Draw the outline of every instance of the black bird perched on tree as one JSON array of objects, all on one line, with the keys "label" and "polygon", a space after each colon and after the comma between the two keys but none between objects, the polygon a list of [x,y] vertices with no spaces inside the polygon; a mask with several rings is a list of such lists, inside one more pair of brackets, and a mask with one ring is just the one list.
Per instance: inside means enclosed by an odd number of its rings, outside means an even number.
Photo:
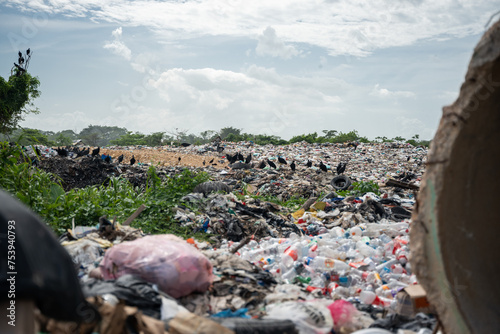
[{"label": "black bird perched on tree", "polygon": [[251,162],[252,157],[251,153],[249,153],[245,160],[245,164],[246,162],[247,164]]},{"label": "black bird perched on tree", "polygon": [[100,147],[96,148],[98,149],[93,149],[92,154],[93,157],[99,155],[100,149]]},{"label": "black bird perched on tree", "polygon": [[327,172],[327,166],[324,164],[323,163],[321,160],[320,163],[319,167],[322,171]]},{"label": "black bird perched on tree", "polygon": [[133,165],[136,161],[135,157],[133,156],[135,155],[133,155],[130,161],[130,165]]},{"label": "black bird perched on tree", "polygon": [[296,168],[295,161],[292,161],[291,165],[290,166],[291,170],[294,171],[295,171]]},{"label": "black bird perched on tree", "polygon": [[283,164],[287,164],[286,160],[280,156],[278,156],[278,159],[279,163]]},{"label": "black bird perched on tree", "polygon": [[30,48],[28,48],[26,52],[26,53],[29,57],[30,53]]},{"label": "black bird perched on tree", "polygon": [[337,174],[340,175],[345,172],[346,166],[348,164],[340,162],[337,167],[336,170],[337,168]]},{"label": "black bird perched on tree", "polygon": [[124,157],[122,153],[118,158],[119,159],[117,159],[119,164],[122,162]]},{"label": "black bird perched on tree", "polygon": [[312,161],[308,160],[308,163],[307,161],[306,166],[310,168],[311,166],[312,168]]},{"label": "black bird perched on tree", "polygon": [[267,158],[267,162],[271,168],[272,167],[274,169],[278,168],[277,167],[276,164],[268,159]]},{"label": "black bird perched on tree", "polygon": [[266,161],[264,160],[262,160],[259,165],[259,168],[262,169],[266,167]]}]

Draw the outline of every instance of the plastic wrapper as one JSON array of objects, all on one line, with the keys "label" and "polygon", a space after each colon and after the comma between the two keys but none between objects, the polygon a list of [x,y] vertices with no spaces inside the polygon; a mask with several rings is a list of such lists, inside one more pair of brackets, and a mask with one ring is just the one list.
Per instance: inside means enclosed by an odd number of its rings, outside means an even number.
[{"label": "plastic wrapper", "polygon": [[203,292],[207,290],[213,281],[212,266],[209,260],[195,248],[176,236],[170,235],[153,235],[120,244],[108,249],[100,266],[104,279],[115,279],[126,274],[131,274],[139,277],[146,281],[157,284],[160,289],[174,298],[185,296],[195,291]]},{"label": "plastic wrapper", "polygon": [[334,325],[330,310],[321,302],[312,300],[314,301],[308,302],[293,301],[281,303],[277,303],[269,305],[266,310],[268,315],[265,318],[272,319],[288,319],[294,322],[300,334],[311,333],[329,333]]}]

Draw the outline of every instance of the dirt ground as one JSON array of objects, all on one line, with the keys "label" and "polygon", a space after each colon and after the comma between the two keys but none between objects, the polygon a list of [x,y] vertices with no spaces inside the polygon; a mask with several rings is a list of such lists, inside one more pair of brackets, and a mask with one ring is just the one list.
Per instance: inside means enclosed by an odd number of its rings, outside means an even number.
[{"label": "dirt ground", "polygon": [[[177,152],[172,152],[164,150],[154,149],[140,149],[130,150],[101,148],[100,154],[110,155],[113,159],[113,163],[122,153],[124,157],[122,164],[128,164],[133,155],[136,159],[136,163],[151,163],[155,165],[159,164],[161,166],[180,166],[201,167],[210,165],[216,168],[224,168],[229,165],[227,159],[223,158],[226,155],[217,155],[217,153],[210,152],[206,155],[189,154],[185,154]],[[178,160],[179,156],[182,160]],[[203,165],[203,161],[205,161],[205,165]],[[213,159],[212,163],[209,162]]]}]

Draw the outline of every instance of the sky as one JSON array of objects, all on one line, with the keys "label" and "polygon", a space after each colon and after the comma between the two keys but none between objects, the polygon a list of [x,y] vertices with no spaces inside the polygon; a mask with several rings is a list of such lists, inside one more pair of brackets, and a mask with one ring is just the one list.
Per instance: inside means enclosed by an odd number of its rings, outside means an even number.
[{"label": "sky", "polygon": [[452,104],[457,97],[474,48],[487,27],[488,21],[500,9],[497,2],[481,0],[278,0],[274,1],[222,0],[152,1],[96,0],[74,1],[60,0],[0,1],[0,75],[7,78],[18,51],[32,50],[29,72],[40,79],[41,96],[33,102],[41,113],[27,115],[20,126],[50,131],[73,130],[77,133],[89,125],[119,126],[142,133],[186,131],[193,134],[232,126],[247,133],[274,135],[287,140],[296,135],[331,130],[346,132],[353,130],[370,139],[380,136],[410,138],[416,134],[422,139],[431,139],[436,131],[444,106]]}]

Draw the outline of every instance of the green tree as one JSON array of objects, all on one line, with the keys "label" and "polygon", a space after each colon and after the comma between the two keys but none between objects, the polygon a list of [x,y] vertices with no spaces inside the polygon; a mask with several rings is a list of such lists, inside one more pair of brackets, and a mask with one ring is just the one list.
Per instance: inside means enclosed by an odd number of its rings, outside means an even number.
[{"label": "green tree", "polygon": [[82,136],[81,137],[84,141],[87,144],[93,146],[98,146],[101,138],[99,133],[95,132],[93,132]]},{"label": "green tree", "polygon": [[[241,132],[241,129],[239,129],[231,127],[223,127],[219,132],[220,137],[225,140],[230,134],[234,134],[236,136],[240,136]],[[234,135],[233,138],[235,138]]]},{"label": "green tree", "polygon": [[306,134],[304,134],[292,137],[289,142],[292,143],[294,143],[304,141],[308,143],[313,143],[318,142],[317,137],[318,139],[318,135],[316,132],[305,135]]},{"label": "green tree", "polygon": [[256,135],[254,139],[255,143],[259,145],[273,144],[276,145],[284,145],[288,144],[288,142],[278,136],[262,135]]},{"label": "green tree", "polygon": [[164,135],[164,132],[156,132],[149,135],[145,136],[144,140],[147,146],[161,146],[162,144],[162,139]]},{"label": "green tree", "polygon": [[337,135],[338,131],[334,130],[324,130],[322,131],[325,135],[323,136],[328,139],[332,139],[333,138]]},{"label": "green tree", "polygon": [[111,140],[110,144],[122,146],[137,145],[146,145],[145,135],[141,133],[137,132],[136,133],[132,133],[132,131],[128,131],[127,133],[119,138]]},{"label": "green tree", "polygon": [[391,141],[385,136],[378,136],[374,138],[376,139],[375,140],[382,143],[389,142]]},{"label": "green tree", "polygon": [[56,144],[48,139],[48,137],[39,130],[27,128],[23,128],[18,136],[15,141],[20,145],[36,145],[55,146]]},{"label": "green tree", "polygon": [[55,141],[58,146],[64,146],[71,145],[72,143],[72,139],[66,136],[61,133],[60,133],[56,136]]},{"label": "green tree", "polygon": [[127,129],[114,126],[108,126],[90,125],[80,131],[79,135],[80,139],[84,140],[88,144],[94,146],[104,146],[109,145],[112,140],[120,138],[122,136],[127,134]]},{"label": "green tree", "polygon": [[[78,139],[78,135],[72,130],[63,130],[63,131],[56,132],[54,136],[56,137],[60,135],[62,135],[68,138],[72,141]],[[50,140],[50,135],[49,138]]]},{"label": "green tree", "polygon": [[30,53],[28,49],[25,55],[19,54],[18,64],[15,63],[10,76],[7,80],[0,76],[0,133],[9,134],[17,127],[19,122],[23,120],[25,115],[31,113],[39,113],[38,109],[34,107],[33,100],[41,94],[38,88],[40,84],[39,79],[30,75],[27,71],[28,64],[31,57]]},{"label": "green tree", "polygon": [[211,141],[217,134],[217,132],[212,130],[207,130],[200,133],[200,136],[202,140],[202,142],[206,143]]},{"label": "green tree", "polygon": [[395,137],[391,140],[393,141],[397,141],[404,142],[406,139],[400,136],[396,136],[398,137]]}]

